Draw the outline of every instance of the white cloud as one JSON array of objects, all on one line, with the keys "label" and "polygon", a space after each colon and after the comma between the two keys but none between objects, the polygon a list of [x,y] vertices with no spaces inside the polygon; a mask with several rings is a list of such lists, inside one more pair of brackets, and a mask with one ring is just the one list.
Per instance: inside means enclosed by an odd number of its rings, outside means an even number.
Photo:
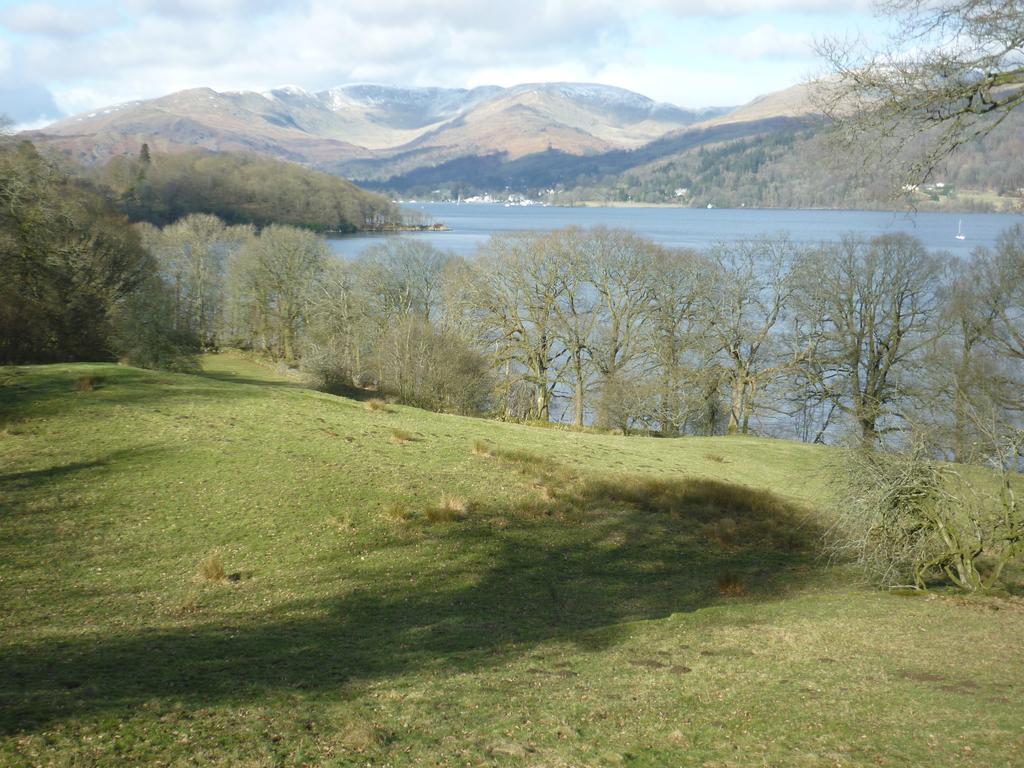
[{"label": "white cloud", "polygon": [[810,34],[799,32],[789,32],[782,30],[770,23],[756,27],[737,38],[718,38],[712,47],[720,53],[730,54],[742,60],[749,61],[771,58],[776,59],[806,59],[813,55],[814,38]]},{"label": "white cloud", "polygon": [[285,11],[296,3],[283,0],[136,0],[126,0],[125,5],[127,9],[136,13],[146,14],[150,13],[167,17],[193,18],[202,17],[222,17],[232,14],[252,16],[274,10]]},{"label": "white cloud", "polygon": [[90,34],[113,20],[114,16],[109,6],[80,7],[70,8],[43,2],[35,2],[13,6],[0,13],[0,24],[12,31],[22,34],[56,38],[74,38]]},{"label": "white cloud", "polygon": [[[740,102],[755,94],[792,84],[780,66],[796,46],[805,56],[807,14],[836,19],[865,6],[868,0],[631,0],[521,0],[486,4],[476,0],[96,0],[87,8],[63,0],[12,5],[0,17],[21,33],[6,69],[26,73],[48,86],[61,109],[71,113],[202,85],[221,90],[263,90],[273,83],[294,82],[312,91],[352,81],[421,85],[466,86],[546,80],[583,80],[605,82],[689,106]],[[745,33],[739,21],[751,14],[763,25]],[[753,58],[768,61],[773,67],[742,72]],[[803,14],[801,24],[791,28],[792,14]],[[706,68],[699,79],[692,75],[702,66]],[[0,68],[5,53],[0,37]]]},{"label": "white cloud", "polygon": [[0,37],[0,76],[7,74],[12,69],[14,53],[11,43],[2,37]]},{"label": "white cloud", "polygon": [[762,94],[778,89],[795,81],[779,83],[772,80],[749,75],[740,83],[733,74],[712,69],[698,69],[650,65],[638,66],[624,66],[612,62],[599,72],[596,79],[603,83],[616,86],[644,94],[656,100],[663,101],[690,108],[698,108],[712,106],[731,106],[743,104]]},{"label": "white cloud", "polygon": [[683,16],[700,15],[725,16],[733,16],[764,12],[769,13],[790,12],[832,14],[869,11],[874,5],[874,0],[633,0],[633,7],[659,10]]},{"label": "white cloud", "polygon": [[54,122],[53,117],[39,117],[35,119],[15,123],[11,128],[11,133],[18,133],[24,131],[30,131],[44,128]]}]

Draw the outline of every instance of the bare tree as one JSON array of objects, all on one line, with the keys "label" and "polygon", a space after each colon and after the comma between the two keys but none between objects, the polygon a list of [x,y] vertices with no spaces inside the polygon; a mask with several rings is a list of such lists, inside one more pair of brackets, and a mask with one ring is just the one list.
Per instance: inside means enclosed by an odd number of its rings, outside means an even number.
[{"label": "bare tree", "polygon": [[904,234],[878,236],[867,243],[848,237],[839,244],[821,249],[818,263],[811,262],[803,273],[805,278],[800,298],[803,312],[817,324],[815,353],[808,356],[803,367],[809,389],[819,398],[830,401],[840,411],[852,417],[865,441],[873,442],[892,425],[885,421],[898,413],[900,399],[914,392],[914,364],[940,329],[937,322],[942,299],[944,268],[943,261],[928,254],[919,240]]},{"label": "bare tree", "polygon": [[929,424],[937,443],[943,442],[939,436],[948,433],[946,442],[956,462],[972,461],[978,442],[970,415],[977,408],[997,407],[1016,391],[1012,377],[1005,375],[1005,366],[994,341],[998,319],[1002,309],[1000,292],[991,282],[993,264],[989,254],[982,248],[968,261],[956,264],[957,271],[953,277],[943,311],[946,333],[938,337],[929,358],[924,382],[930,394],[922,404],[922,413],[916,421]]},{"label": "bare tree", "polygon": [[357,262],[356,267],[366,291],[373,296],[375,305],[387,316],[412,315],[426,322],[437,321],[443,297],[443,278],[447,265],[453,257],[449,254],[421,241],[390,237],[385,243],[369,248]]},{"label": "bare tree", "polygon": [[942,160],[964,144],[997,129],[1011,112],[1024,102],[1024,8],[1018,0],[882,0],[875,5],[879,13],[892,19],[897,27],[883,50],[869,50],[862,44],[830,39],[817,46],[834,74],[816,89],[824,112],[836,120],[842,144],[855,155],[872,154],[894,173],[905,192],[928,180]]},{"label": "bare tree", "polygon": [[370,299],[361,290],[351,265],[340,260],[333,259],[327,261],[309,296],[302,348],[303,367],[313,375],[318,386],[326,391],[342,391],[359,383],[376,329]]},{"label": "bare tree", "polygon": [[156,256],[165,280],[171,288],[174,298],[176,323],[179,330],[196,334],[205,348],[216,347],[223,324],[226,264],[230,255],[253,236],[249,227],[228,227],[217,217],[205,214],[191,214],[160,230],[152,228],[144,229],[146,247]]},{"label": "bare tree", "polygon": [[558,236],[530,233],[516,236],[493,237],[482,247],[477,259],[467,265],[463,278],[465,299],[478,323],[480,343],[493,350],[495,366],[505,369],[506,389],[510,392],[516,381],[526,381],[533,389],[532,417],[544,420],[549,419],[551,402],[556,384],[557,364],[565,356],[557,334],[557,308],[564,286],[561,264],[550,251]]},{"label": "bare tree", "polygon": [[1024,228],[1014,227],[1002,234],[995,249],[977,248],[970,260],[957,264],[958,270],[952,282],[945,308],[948,332],[938,340],[929,362],[927,377],[932,396],[923,406],[917,421],[927,421],[936,433],[948,432],[946,444],[957,462],[970,462],[987,443],[979,432],[972,412],[998,413],[1007,426],[1018,423],[1024,407],[1024,400],[1021,396],[1024,350]]},{"label": "bare tree", "polygon": [[403,318],[384,332],[383,336],[375,340],[374,356],[379,358],[377,367],[381,373],[378,385],[381,390],[398,397],[402,402],[434,410],[471,414],[482,413],[487,405],[491,384],[486,357],[470,347],[466,341],[452,333],[441,330],[416,315]]},{"label": "bare tree", "polygon": [[657,249],[647,276],[650,305],[644,336],[645,356],[648,361],[647,374],[657,382],[656,422],[664,435],[678,435],[696,407],[694,390],[703,391],[695,382],[709,366],[711,355],[706,351],[705,332],[699,307],[705,297],[712,268],[703,257],[692,251]]},{"label": "bare tree", "polygon": [[557,260],[561,285],[554,308],[556,319],[555,327],[567,356],[568,375],[573,389],[573,425],[582,429],[586,416],[586,401],[595,333],[600,317],[600,301],[598,293],[594,290],[591,273],[593,266],[588,257],[588,238],[592,235],[574,228],[551,235],[556,241],[550,244],[552,255]]},{"label": "bare tree", "polygon": [[650,308],[650,282],[646,277],[659,247],[632,232],[598,227],[588,232],[582,243],[581,257],[590,265],[591,280],[599,301],[600,320],[593,346],[592,358],[604,393],[608,395],[607,403],[604,394],[598,408],[597,421],[599,425],[609,426],[608,407],[613,404],[614,394],[622,385],[616,381],[621,377],[632,378],[630,368],[641,349],[642,329]]},{"label": "bare tree", "polygon": [[979,275],[979,285],[986,311],[994,316],[991,328],[993,340],[1003,355],[1018,361],[1024,361],[1024,227],[1018,224],[1004,231],[998,239],[995,251],[981,250],[977,257],[985,264]]},{"label": "bare tree", "polygon": [[286,226],[273,225],[264,229],[259,237],[246,244],[231,261],[230,268],[236,312],[250,338],[256,340],[261,348],[289,362],[296,360],[298,336],[313,290],[328,258],[328,249],[322,238],[309,231]]},{"label": "bare tree", "polygon": [[814,343],[788,356],[780,347],[778,327],[784,319],[784,311],[796,289],[795,276],[802,267],[801,254],[787,237],[738,242],[716,247],[711,254],[714,265],[714,280],[702,303],[707,338],[712,350],[722,358],[722,378],[730,390],[729,432],[747,434],[757,396],[777,378],[810,356]]}]

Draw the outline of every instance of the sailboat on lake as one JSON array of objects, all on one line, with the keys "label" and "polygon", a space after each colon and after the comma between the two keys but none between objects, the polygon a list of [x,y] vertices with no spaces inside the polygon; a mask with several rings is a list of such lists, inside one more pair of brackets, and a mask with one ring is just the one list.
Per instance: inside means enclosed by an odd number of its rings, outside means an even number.
[{"label": "sailboat on lake", "polygon": [[965,240],[966,236],[962,230],[962,219],[958,219],[958,228],[957,233],[954,237],[958,240]]}]

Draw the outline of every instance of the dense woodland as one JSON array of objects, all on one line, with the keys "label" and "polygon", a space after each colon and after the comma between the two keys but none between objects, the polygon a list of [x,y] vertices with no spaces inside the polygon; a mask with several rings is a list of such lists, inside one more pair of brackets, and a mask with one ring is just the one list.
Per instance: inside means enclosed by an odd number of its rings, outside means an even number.
[{"label": "dense woodland", "polygon": [[473,259],[463,260],[408,239],[389,240],[352,263],[335,259],[317,233],[286,225],[232,225],[209,213],[191,214],[164,226],[130,223],[98,190],[68,175],[24,142],[3,150],[3,327],[0,356],[5,363],[121,357],[148,367],[188,367],[199,351],[233,345],[305,369],[326,389],[370,388],[427,408],[674,435],[753,431],[812,441],[837,440],[851,432],[873,441],[902,433],[907,425],[928,423],[949,454],[961,457],[972,451],[972,413],[1015,414],[1020,405],[1020,364],[1024,356],[1024,228],[1009,229],[994,252],[979,250],[967,264],[929,253],[912,237],[897,235],[804,248],[778,237],[728,244],[703,252],[666,249],[627,231],[575,229],[492,238]]},{"label": "dense woodland", "polygon": [[96,184],[107,191],[117,207],[133,220],[167,225],[190,213],[210,213],[231,224],[248,224],[259,227],[275,224],[284,224],[327,233],[348,233],[360,230],[383,230],[395,228],[402,223],[401,211],[386,198],[363,190],[343,179],[294,164],[247,154],[193,151],[173,154],[155,154],[144,145],[138,155],[116,157],[100,168],[83,172]]},{"label": "dense woodland", "polygon": [[30,143],[6,144],[0,155],[0,362],[48,362],[70,360],[106,359],[123,347],[119,337],[132,323],[127,317],[150,288],[159,293],[158,265],[143,246],[138,233],[102,195],[39,155]]}]

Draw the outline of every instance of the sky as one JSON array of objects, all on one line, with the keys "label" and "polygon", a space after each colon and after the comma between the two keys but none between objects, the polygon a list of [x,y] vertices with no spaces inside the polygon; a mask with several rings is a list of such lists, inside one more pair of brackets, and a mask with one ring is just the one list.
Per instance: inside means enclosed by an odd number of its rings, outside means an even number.
[{"label": "sky", "polygon": [[820,74],[823,66],[813,52],[814,42],[824,37],[860,37],[870,42],[885,32],[865,0],[358,0],[0,0],[0,111],[21,127],[38,127],[64,116],[193,87],[262,91],[289,83],[314,91],[348,83],[457,87],[551,81],[595,82],[627,88],[658,100],[688,107],[737,105]]}]

